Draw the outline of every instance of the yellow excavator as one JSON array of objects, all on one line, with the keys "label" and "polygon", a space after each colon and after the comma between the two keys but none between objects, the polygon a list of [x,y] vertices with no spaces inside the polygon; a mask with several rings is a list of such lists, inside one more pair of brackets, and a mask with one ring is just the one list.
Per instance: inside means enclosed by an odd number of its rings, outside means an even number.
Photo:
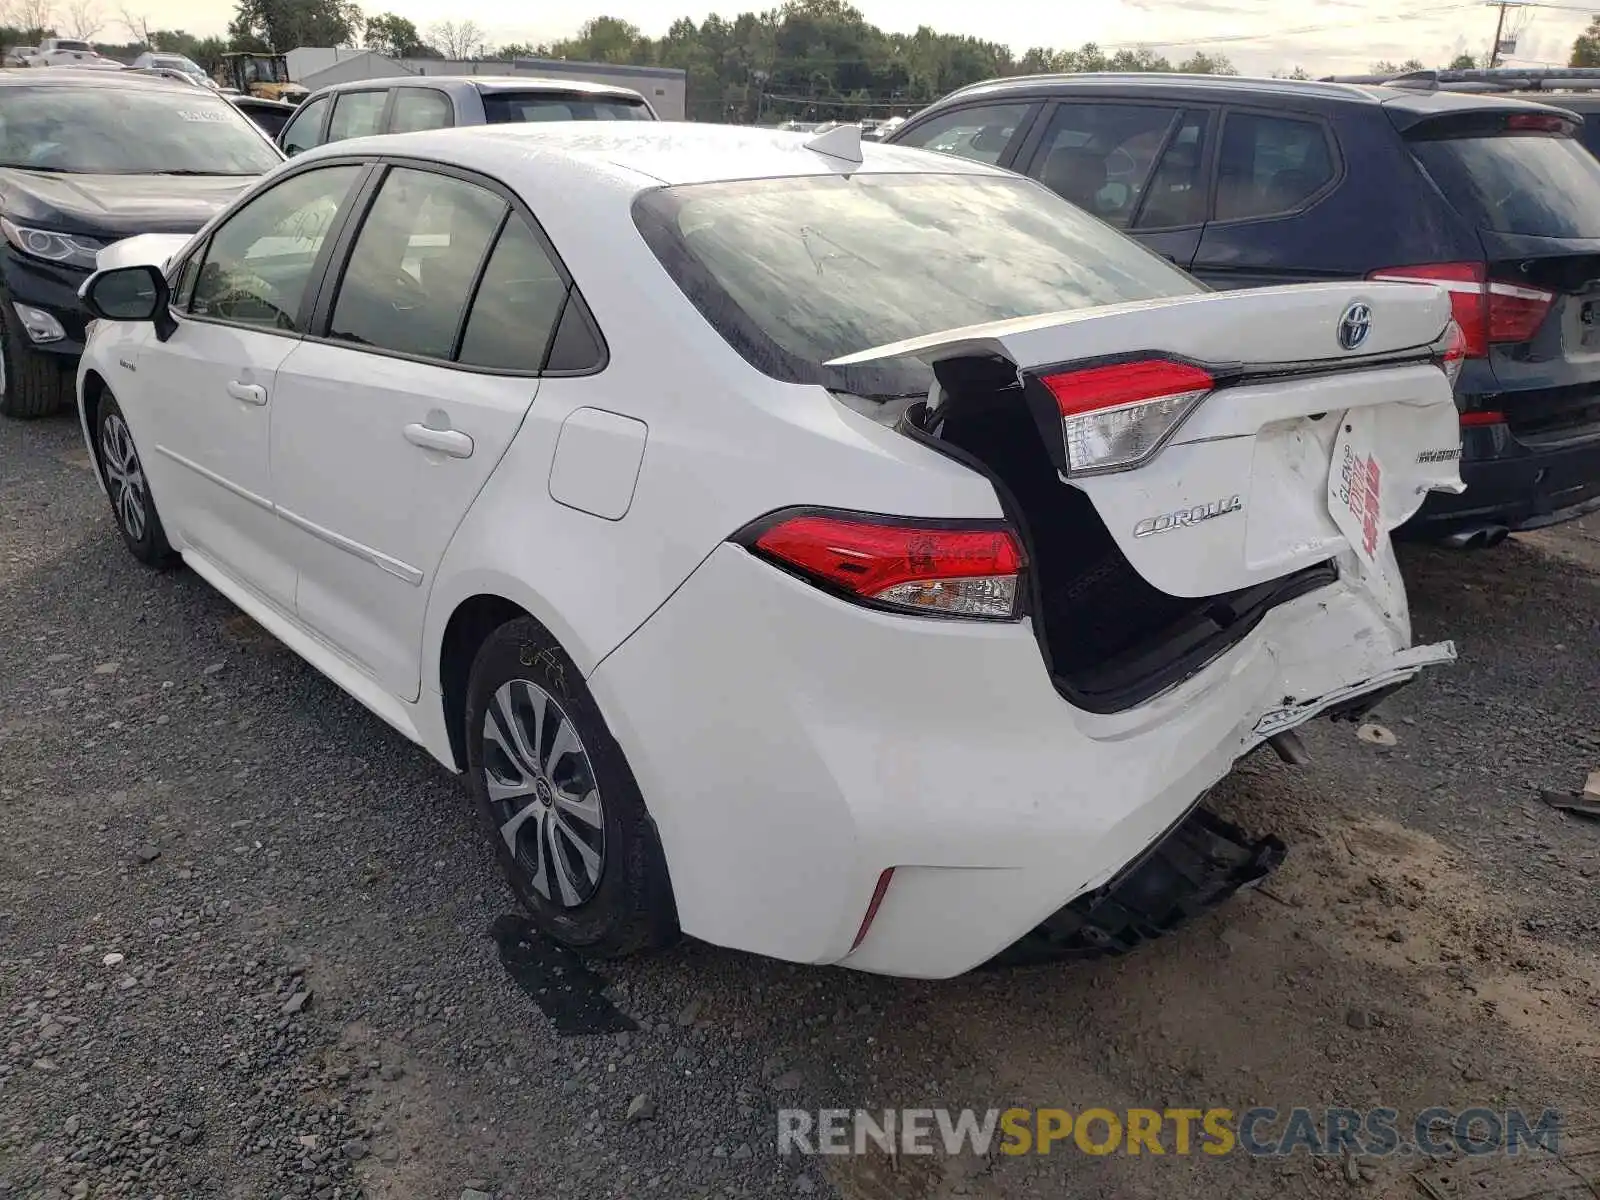
[{"label": "yellow excavator", "polygon": [[222,88],[230,88],[243,95],[298,104],[307,96],[308,89],[290,80],[285,54],[231,52],[221,55],[215,76],[216,81]]}]

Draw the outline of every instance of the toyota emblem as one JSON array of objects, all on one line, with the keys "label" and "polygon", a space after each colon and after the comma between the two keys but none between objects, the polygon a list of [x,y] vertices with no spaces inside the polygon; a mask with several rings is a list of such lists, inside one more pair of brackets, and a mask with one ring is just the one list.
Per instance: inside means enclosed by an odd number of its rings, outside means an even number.
[{"label": "toyota emblem", "polygon": [[1371,326],[1371,312],[1369,306],[1359,301],[1348,305],[1340,319],[1337,334],[1340,346],[1347,351],[1352,351],[1361,347],[1367,339]]}]

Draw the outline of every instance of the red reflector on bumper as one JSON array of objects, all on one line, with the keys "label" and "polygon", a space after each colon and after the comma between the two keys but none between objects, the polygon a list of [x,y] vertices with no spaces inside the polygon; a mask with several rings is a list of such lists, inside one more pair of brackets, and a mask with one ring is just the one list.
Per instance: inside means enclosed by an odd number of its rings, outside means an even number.
[{"label": "red reflector on bumper", "polygon": [[881,873],[860,926],[850,948],[850,952],[854,952],[865,938],[886,894],[894,873],[894,868],[888,868]]}]

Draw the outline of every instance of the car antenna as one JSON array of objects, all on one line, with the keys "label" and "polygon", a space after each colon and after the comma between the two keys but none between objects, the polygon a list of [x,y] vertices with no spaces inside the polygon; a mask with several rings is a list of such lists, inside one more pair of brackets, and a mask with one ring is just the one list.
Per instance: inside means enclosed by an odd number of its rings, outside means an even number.
[{"label": "car antenna", "polygon": [[860,125],[847,124],[833,128],[809,138],[804,144],[805,148],[830,157],[860,165],[863,160]]}]

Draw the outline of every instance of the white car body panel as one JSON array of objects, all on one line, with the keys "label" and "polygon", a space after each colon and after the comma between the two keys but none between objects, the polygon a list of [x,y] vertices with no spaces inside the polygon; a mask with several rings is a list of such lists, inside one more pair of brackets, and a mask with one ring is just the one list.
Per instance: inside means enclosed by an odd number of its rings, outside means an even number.
[{"label": "white car body panel", "polygon": [[103,270],[138,265],[152,265],[164,270],[171,261],[176,258],[193,239],[193,234],[139,234],[113,242],[96,253],[97,270]]},{"label": "white car body panel", "polygon": [[[165,345],[147,327],[100,322],[79,371],[118,394],[173,543],[202,575],[346,691],[455,770],[439,657],[453,613],[473,597],[498,597],[530,613],[559,640],[589,684],[640,785],[664,847],[683,930],[705,940],[798,961],[933,977],[969,969],[1114,872],[1182,816],[1243,752],[1337,703],[1451,657],[1450,647],[1412,648],[1404,595],[1386,535],[1365,558],[1328,509],[1329,462],[1344,413],[1360,414],[1386,463],[1383,528],[1399,524],[1430,487],[1460,487],[1452,463],[1403,461],[1454,440],[1455,414],[1443,373],[1425,362],[1305,379],[1259,379],[1207,396],[1151,462],[1122,474],[1077,478],[1137,571],[1173,595],[1212,595],[1332,558],[1339,581],[1270,609],[1251,632],[1194,675],[1126,711],[1097,715],[1068,703],[1049,676],[1032,623],[941,620],[864,609],[806,584],[727,540],[761,515],[801,505],[932,519],[1003,519],[1006,510],[986,476],[840,402],[819,386],[780,383],[743,360],[690,305],[633,228],[628,206],[659,183],[861,171],[992,175],[990,167],[869,143],[860,168],[805,149],[801,139],[757,131],[651,124],[649,129],[499,126],[339,143],[295,158],[292,170],[352,153],[432,159],[496,177],[525,199],[574,277],[607,342],[608,362],[597,374],[536,380],[473,372],[191,320]],[[1449,315],[1442,293],[1409,285],[1343,284],[1122,306],[931,335],[917,349],[934,357],[973,348],[1006,355],[1021,369],[1140,350],[1264,364],[1339,357],[1327,339],[1344,303],[1359,295],[1374,307],[1375,346],[1428,345]],[[1242,490],[1242,511],[1163,537],[1133,538],[1139,519]],[[465,434],[473,453],[458,458],[408,438],[413,424]],[[170,261],[176,247],[135,238],[101,266]],[[896,873],[867,937],[851,951],[878,878]],[[239,381],[267,389],[259,406],[229,395]]]},{"label": "white car body panel", "polygon": [[[293,338],[216,323],[184,320],[177,335],[163,343],[149,331],[131,358],[138,381],[132,388],[120,378],[112,389],[139,412],[145,427],[143,459],[154,494],[164,497],[163,517],[174,543],[194,546],[225,571],[286,612],[294,612],[298,568],[292,557],[292,533],[274,510],[269,441],[279,367],[300,344]],[[259,399],[244,401],[237,394],[249,389]]]},{"label": "white car body panel", "polygon": [[[420,685],[421,630],[434,574],[459,523],[510,444],[539,388],[539,379],[478,374],[330,344],[300,342],[279,371],[271,423],[274,505],[290,527],[290,553],[299,568],[294,607],[301,621],[318,632],[397,698],[416,701]],[[426,436],[412,426],[465,433],[464,458],[408,440]],[[351,503],[352,468],[358,464],[360,503]]]}]

